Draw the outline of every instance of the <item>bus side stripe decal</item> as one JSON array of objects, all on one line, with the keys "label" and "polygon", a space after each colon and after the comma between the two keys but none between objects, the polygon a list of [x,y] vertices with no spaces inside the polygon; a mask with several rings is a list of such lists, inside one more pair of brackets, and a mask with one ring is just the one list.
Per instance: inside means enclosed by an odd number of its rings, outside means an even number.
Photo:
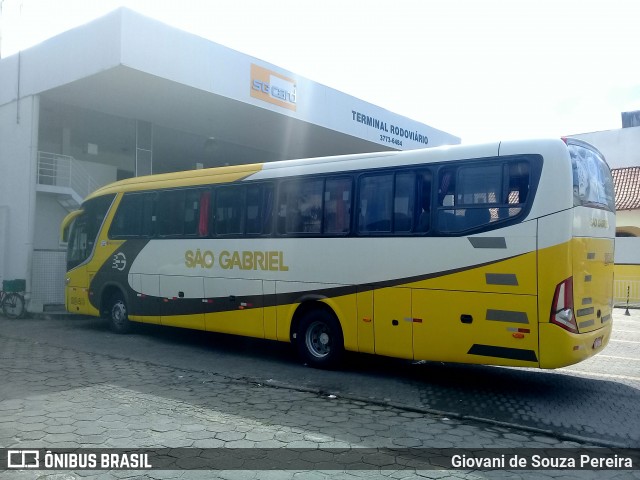
[{"label": "bus side stripe decal", "polygon": [[526,312],[515,311],[499,310],[488,309],[486,313],[486,320],[503,322],[507,322],[528,324],[529,322],[528,317]]},{"label": "bus side stripe decal", "polygon": [[520,349],[495,346],[478,344],[474,344],[467,353],[473,355],[496,357],[515,360],[520,360],[534,362],[538,361],[535,351]]},{"label": "bus side stripe decal", "polygon": [[[131,315],[154,316],[168,316],[223,312],[237,310],[238,304],[229,302],[228,297],[214,298],[181,298],[165,303],[163,298],[148,294],[138,297],[139,292],[133,289],[129,282],[129,271],[138,254],[150,243],[149,239],[126,240],[113,254],[123,253],[128,260],[125,270],[113,270],[111,262],[105,262],[91,281],[90,288],[96,294],[89,298],[94,307],[99,309],[104,287],[115,286],[122,290],[125,295]],[[319,290],[278,293],[268,293],[240,297],[238,301],[252,304],[253,308],[292,304],[311,299],[318,300],[349,295],[354,293],[404,285],[409,283],[427,280],[500,263],[520,256],[520,254],[479,264],[412,277],[396,279],[361,285],[346,285]],[[495,277],[503,281],[497,285],[518,285],[516,274],[486,274],[488,279]],[[170,303],[171,308],[167,308]]]}]

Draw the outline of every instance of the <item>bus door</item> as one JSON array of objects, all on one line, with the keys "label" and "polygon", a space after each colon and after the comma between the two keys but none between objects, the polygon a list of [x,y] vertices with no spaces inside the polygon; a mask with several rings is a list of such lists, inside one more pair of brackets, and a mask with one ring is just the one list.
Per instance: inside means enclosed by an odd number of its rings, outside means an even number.
[{"label": "bus door", "polygon": [[412,292],[410,288],[396,287],[398,288],[385,288],[374,291],[374,318],[373,318],[376,354],[409,359],[413,359],[413,319],[411,313],[411,298]]}]

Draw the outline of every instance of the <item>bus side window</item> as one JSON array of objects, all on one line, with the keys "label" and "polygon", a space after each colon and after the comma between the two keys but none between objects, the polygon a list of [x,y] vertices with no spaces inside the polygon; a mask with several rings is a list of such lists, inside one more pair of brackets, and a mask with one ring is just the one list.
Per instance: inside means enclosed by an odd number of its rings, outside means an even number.
[{"label": "bus side window", "polygon": [[529,164],[526,162],[515,162],[508,165],[508,182],[507,203],[511,206],[500,210],[502,214],[499,218],[508,218],[516,216],[522,211],[522,207],[527,201],[530,185]]},{"label": "bus side window", "polygon": [[186,194],[185,190],[167,190],[159,192],[157,206],[157,232],[159,236],[180,236],[184,234],[185,221],[185,198]]},{"label": "bus side window", "polygon": [[245,222],[246,234],[253,235],[259,235],[270,234],[272,229],[273,205],[273,185],[269,184],[249,184],[246,188],[246,208],[245,212],[246,218]]},{"label": "bus side window", "polygon": [[529,195],[530,181],[530,170],[529,163],[525,161],[496,161],[459,167],[442,169],[439,176],[438,205],[438,230],[443,233],[452,233],[478,229],[515,217],[521,213]]},{"label": "bus side window", "polygon": [[284,234],[292,234],[301,233],[305,234],[314,233],[321,233],[322,207],[322,195],[324,184],[324,179],[301,179],[282,182],[280,191],[278,211],[279,211],[279,233]]},{"label": "bus side window", "polygon": [[236,235],[244,233],[243,223],[244,197],[245,190],[244,186],[228,186],[221,187],[216,191],[215,214],[215,233],[218,235]]},{"label": "bus side window", "polygon": [[503,180],[503,169],[502,164],[491,164],[487,165],[477,165],[459,168],[456,192],[456,205],[466,207],[458,211],[459,220],[458,231],[462,231],[481,227],[490,223],[492,219],[490,208],[502,203]]},{"label": "bus side window", "polygon": [[208,212],[210,192],[202,189],[190,189],[186,191],[186,199],[184,205],[184,236],[193,236],[197,235],[201,237],[207,236],[208,232]]},{"label": "bus side window", "polygon": [[150,237],[155,234],[155,203],[156,196],[155,192],[150,192],[146,193],[125,193],[119,205],[111,225],[109,232],[109,238],[125,238]]},{"label": "bus side window", "polygon": [[413,228],[413,218],[416,183],[416,175],[412,172],[396,173],[395,182],[393,232],[401,234],[411,232]]},{"label": "bus side window", "polygon": [[[455,190],[456,169],[451,168],[441,170],[438,176],[437,215],[437,227],[440,232],[447,233],[457,231],[456,220],[457,212],[454,208]],[[452,207],[450,208],[442,208],[444,207]]]},{"label": "bus side window", "polygon": [[416,220],[415,222],[416,226],[415,231],[419,233],[424,233],[430,230],[431,222],[431,198],[432,190],[431,188],[432,180],[430,172],[419,173],[417,178],[418,180],[416,196],[417,197]]},{"label": "bus side window", "polygon": [[377,175],[363,176],[360,180],[360,186],[358,202],[359,219],[358,220],[358,233],[386,233],[391,232],[392,210],[393,173],[384,175]]},{"label": "bus side window", "polygon": [[489,208],[469,208],[464,210],[464,229],[475,228],[487,224],[491,223],[491,214]]},{"label": "bus side window", "polygon": [[345,234],[349,232],[350,228],[351,194],[352,183],[351,178],[347,177],[341,178],[331,178],[326,180],[324,198],[324,207],[323,232],[326,234]]}]

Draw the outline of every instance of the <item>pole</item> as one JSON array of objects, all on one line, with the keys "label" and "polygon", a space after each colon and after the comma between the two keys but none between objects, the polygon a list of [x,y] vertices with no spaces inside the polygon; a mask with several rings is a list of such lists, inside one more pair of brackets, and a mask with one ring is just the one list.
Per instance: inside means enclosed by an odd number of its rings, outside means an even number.
[{"label": "pole", "polygon": [[628,285],[627,290],[627,301],[625,314],[626,316],[630,316],[629,307],[630,288],[630,285]]}]

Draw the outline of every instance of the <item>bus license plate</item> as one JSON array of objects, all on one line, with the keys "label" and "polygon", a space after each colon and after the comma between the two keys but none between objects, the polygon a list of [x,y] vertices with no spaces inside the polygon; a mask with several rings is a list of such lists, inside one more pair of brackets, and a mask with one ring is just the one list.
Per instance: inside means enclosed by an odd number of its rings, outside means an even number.
[{"label": "bus license plate", "polygon": [[593,349],[597,349],[598,348],[602,345],[602,341],[603,337],[602,336],[597,338],[596,338],[593,344]]}]

